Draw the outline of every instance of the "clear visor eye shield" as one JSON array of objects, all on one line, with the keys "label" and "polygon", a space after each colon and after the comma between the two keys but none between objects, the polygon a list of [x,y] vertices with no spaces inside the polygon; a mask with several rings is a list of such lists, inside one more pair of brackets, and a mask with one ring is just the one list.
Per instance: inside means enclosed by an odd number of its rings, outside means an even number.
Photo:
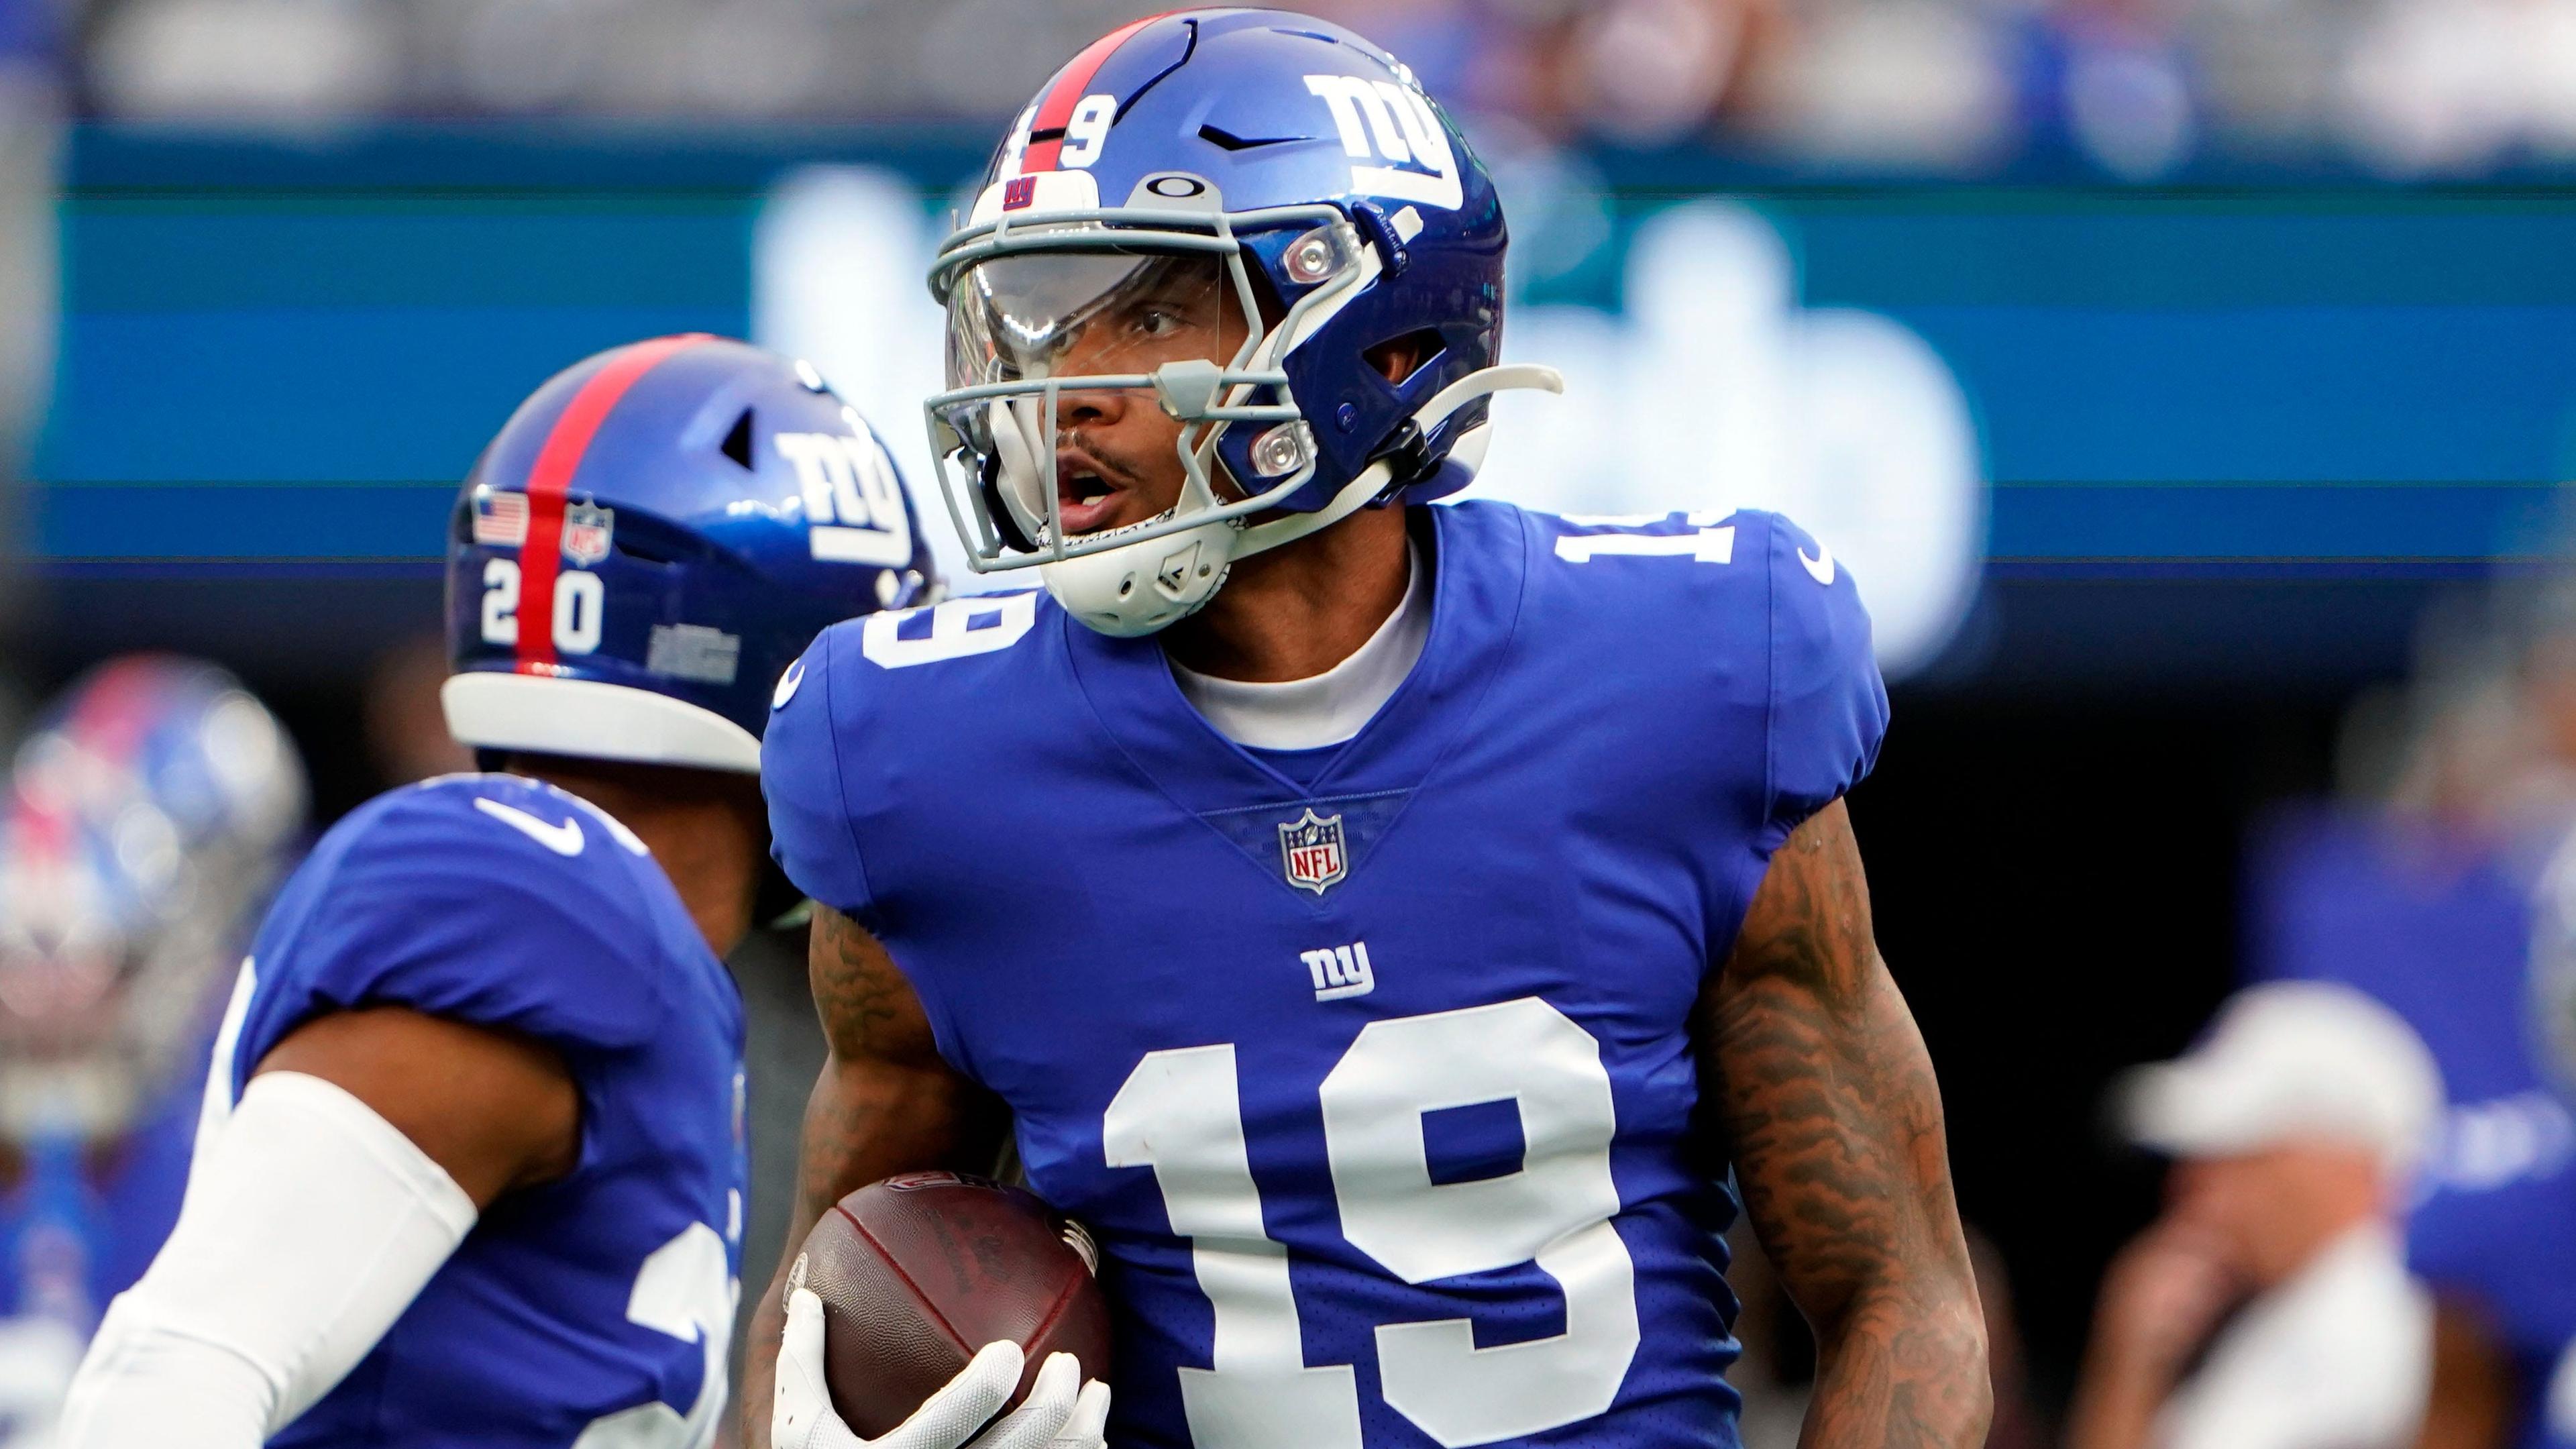
[{"label": "clear visor eye shield", "polygon": [[[1370,501],[1386,482],[1384,465],[1367,469],[1322,510],[1248,523],[1307,485],[1317,469],[1315,442],[1281,362],[1381,273],[1380,260],[1340,209],[1322,204],[1227,213],[1199,177],[1147,177],[1128,207],[1037,212],[969,227],[944,246],[932,270],[932,292],[948,307],[949,390],[927,400],[926,414],[944,495],[976,571],[1058,564],[1189,532],[1211,547],[1195,550],[1186,570],[1208,580],[1203,590],[1164,576],[1165,594],[1212,592],[1225,563],[1323,527]],[[1151,406],[1179,424],[1174,446],[1183,480],[1176,504],[1141,522],[1091,531],[1078,520],[1068,532],[1064,504],[1106,484],[1059,476],[1063,459],[1110,474],[1125,460],[1089,457],[1079,437],[1106,398],[1110,407]],[[1425,434],[1471,400],[1508,387],[1559,387],[1550,369],[1498,366],[1452,384],[1415,415]],[[1274,324],[1265,323],[1243,234],[1294,229],[1280,266],[1301,292]],[[1225,466],[1218,446],[1236,424],[1255,429],[1242,466]],[[1162,199],[1187,191],[1189,210]]]}]

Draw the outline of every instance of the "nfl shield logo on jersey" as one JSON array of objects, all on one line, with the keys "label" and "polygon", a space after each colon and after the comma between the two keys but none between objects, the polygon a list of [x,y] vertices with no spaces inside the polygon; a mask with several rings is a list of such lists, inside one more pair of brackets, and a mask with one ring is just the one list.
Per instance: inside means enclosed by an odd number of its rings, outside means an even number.
[{"label": "nfl shield logo on jersey", "polygon": [[1328,887],[1346,877],[1347,865],[1342,816],[1318,817],[1310,806],[1299,820],[1278,826],[1286,878],[1292,886],[1307,889],[1321,895]]},{"label": "nfl shield logo on jersey", "polygon": [[610,551],[614,520],[613,509],[593,504],[575,503],[566,506],[561,531],[561,548],[564,555],[578,565],[596,564],[607,557]]}]

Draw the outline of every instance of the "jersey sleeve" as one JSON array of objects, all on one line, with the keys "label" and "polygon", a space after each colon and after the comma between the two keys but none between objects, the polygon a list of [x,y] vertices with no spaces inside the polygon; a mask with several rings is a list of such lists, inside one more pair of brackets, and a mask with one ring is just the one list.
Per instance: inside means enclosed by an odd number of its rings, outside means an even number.
[{"label": "jersey sleeve", "polygon": [[1825,547],[1785,518],[1772,517],[1767,532],[1769,686],[1763,851],[1775,850],[1796,827],[1858,783],[1873,766],[1890,716],[1887,695],[1873,655],[1870,622],[1850,575]]},{"label": "jersey sleeve", "polygon": [[507,802],[490,800],[468,784],[440,782],[406,791],[345,824],[346,838],[327,839],[283,895],[252,956],[258,987],[234,1066],[236,1090],[271,1046],[304,1020],[333,1011],[388,1005],[525,1035],[574,1058],[635,1048],[654,1038],[666,1008],[641,908],[625,891],[631,879],[611,860],[568,857],[477,802],[480,798],[544,827],[579,821],[585,851],[594,855],[623,848],[577,805],[521,787]]},{"label": "jersey sleeve", "polygon": [[773,857],[797,889],[824,906],[864,920],[871,898],[847,806],[835,694],[850,687],[833,663],[837,644],[846,631],[837,628],[823,634],[782,678],[763,740],[761,773],[771,832]]}]

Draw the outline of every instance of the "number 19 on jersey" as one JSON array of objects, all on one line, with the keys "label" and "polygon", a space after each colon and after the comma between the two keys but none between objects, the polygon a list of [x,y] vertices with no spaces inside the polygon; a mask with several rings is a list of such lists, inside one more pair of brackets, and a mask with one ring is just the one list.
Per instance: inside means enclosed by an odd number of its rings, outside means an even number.
[{"label": "number 19 on jersey", "polygon": [[[1614,1400],[1639,1344],[1632,1261],[1611,1220],[1620,1208],[1608,1153],[1616,1127],[1610,1082],[1596,1040],[1553,1006],[1533,996],[1493,1005],[1368,1023],[1320,1086],[1327,1161],[1345,1238],[1387,1272],[1412,1285],[1533,1263],[1562,1289],[1566,1330],[1552,1337],[1479,1350],[1468,1318],[1379,1324],[1373,1334],[1385,1402],[1443,1446],[1468,1446],[1525,1436],[1601,1414]],[[1190,1240],[1196,1280],[1214,1312],[1210,1369],[1179,1369],[1189,1431],[1200,1449],[1359,1449],[1362,1442],[1354,1367],[1305,1364],[1286,1247],[1268,1235],[1250,1166],[1232,1043],[1148,1053],[1105,1112],[1104,1147],[1109,1166],[1152,1168],[1174,1232]],[[1423,1113],[1502,1100],[1516,1101],[1526,1151],[1520,1171],[1478,1180],[1434,1183],[1422,1133]]]}]

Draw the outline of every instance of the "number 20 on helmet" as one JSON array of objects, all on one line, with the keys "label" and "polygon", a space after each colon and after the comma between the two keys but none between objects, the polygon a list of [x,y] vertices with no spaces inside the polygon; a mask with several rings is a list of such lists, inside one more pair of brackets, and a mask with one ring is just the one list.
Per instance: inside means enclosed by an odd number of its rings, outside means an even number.
[{"label": "number 20 on helmet", "polygon": [[511,416],[465,481],[452,516],[448,550],[447,634],[453,671],[441,694],[451,734],[473,747],[755,773],[772,694],[786,669],[826,625],[858,614],[926,602],[936,594],[930,558],[896,467],[870,426],[806,365],[727,339],[691,334],[639,342],[588,357],[542,384]]}]

